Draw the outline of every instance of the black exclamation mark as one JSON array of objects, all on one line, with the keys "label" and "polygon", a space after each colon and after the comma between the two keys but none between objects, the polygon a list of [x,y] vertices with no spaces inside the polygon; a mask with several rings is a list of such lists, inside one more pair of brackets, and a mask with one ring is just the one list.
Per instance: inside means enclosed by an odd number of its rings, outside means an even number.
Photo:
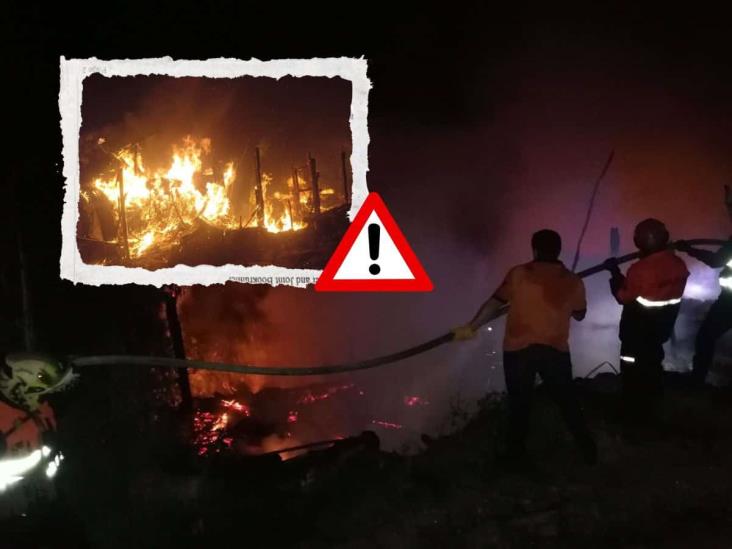
[{"label": "black exclamation mark", "polygon": [[[377,261],[379,256],[380,232],[380,225],[372,222],[368,227],[369,249],[371,261]],[[376,275],[380,273],[380,268],[378,264],[374,263],[369,267],[369,271],[372,275]]]}]

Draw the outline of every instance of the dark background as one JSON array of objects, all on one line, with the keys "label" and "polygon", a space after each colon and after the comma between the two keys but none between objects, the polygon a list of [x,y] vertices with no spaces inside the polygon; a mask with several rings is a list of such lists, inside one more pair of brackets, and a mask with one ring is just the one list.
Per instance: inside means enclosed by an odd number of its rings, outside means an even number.
[{"label": "dark background", "polygon": [[[673,233],[685,236],[724,236],[728,229],[720,200],[721,186],[732,173],[728,17],[696,6],[581,6],[548,12],[528,6],[509,11],[505,4],[470,2],[456,4],[395,6],[383,12],[366,5],[314,9],[309,5],[265,8],[242,3],[146,4],[107,2],[88,7],[12,5],[3,28],[7,152],[2,203],[2,258],[3,345],[14,348],[20,345],[17,234],[21,232],[28,259],[39,348],[64,354],[94,351],[148,352],[134,332],[145,331],[137,315],[157,299],[156,289],[139,287],[91,288],[59,280],[60,232],[63,186],[58,104],[59,58],[139,58],[169,55],[180,59],[366,56],[373,86],[369,106],[369,189],[380,192],[436,284],[430,295],[380,296],[345,295],[317,296],[310,290],[232,288],[201,290],[200,300],[240,301],[241,333],[250,329],[248,318],[282,327],[296,321],[304,329],[271,336],[273,348],[248,355],[261,361],[310,363],[371,355],[434,335],[468,318],[512,263],[526,259],[528,235],[545,224],[560,228],[572,249],[585,210],[590,184],[613,147],[617,156],[590,230],[584,266],[607,255],[607,231],[612,224],[622,227],[624,252],[632,245],[627,235],[639,218],[656,215],[668,221]],[[316,333],[328,329],[334,342],[323,344]],[[306,333],[299,345],[287,345],[293,333]],[[425,376],[407,368],[401,371],[411,380]],[[390,310],[384,330],[371,329]],[[342,321],[361,310],[351,325]],[[596,320],[612,326],[613,318]],[[205,328],[210,318],[198,318]]]}]

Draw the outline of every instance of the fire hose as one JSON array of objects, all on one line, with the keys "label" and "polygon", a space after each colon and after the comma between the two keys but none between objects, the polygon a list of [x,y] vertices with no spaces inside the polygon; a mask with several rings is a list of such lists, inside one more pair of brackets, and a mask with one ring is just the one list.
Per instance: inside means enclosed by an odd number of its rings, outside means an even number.
[{"label": "fire hose", "polygon": [[[319,366],[295,367],[270,367],[209,362],[165,357],[114,355],[70,356],[68,362],[71,367],[134,365],[141,365],[149,367],[182,368],[199,369],[253,375],[282,376],[307,376],[337,374],[369,369],[395,363],[426,352],[454,340],[452,331],[415,346],[390,354],[365,360],[342,364]],[[694,239],[686,241],[690,246],[721,246],[727,241],[716,239]],[[593,266],[577,273],[582,279],[606,270],[604,263]],[[617,264],[623,264],[639,258],[641,253],[635,252],[617,258]],[[504,315],[508,309],[508,305],[499,311],[494,319]],[[676,247],[673,242],[669,247]]]}]

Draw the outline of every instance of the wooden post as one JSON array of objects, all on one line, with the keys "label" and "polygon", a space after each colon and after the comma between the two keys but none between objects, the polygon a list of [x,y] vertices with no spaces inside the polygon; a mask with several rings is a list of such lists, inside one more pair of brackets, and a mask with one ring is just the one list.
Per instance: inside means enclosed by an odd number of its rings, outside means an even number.
[{"label": "wooden post", "polygon": [[302,219],[300,204],[300,195],[299,180],[297,168],[292,168],[293,193],[292,193],[295,206],[294,207],[298,218]]},{"label": "wooden post", "polygon": [[320,214],[320,201],[318,181],[319,179],[319,173],[317,170],[316,160],[310,155],[309,161],[311,180],[312,204],[313,210],[313,214],[317,216]]},{"label": "wooden post", "polygon": [[342,150],[341,155],[342,172],[344,192],[344,200],[346,205],[350,205],[351,203],[348,174],[346,152]]},{"label": "wooden post", "polygon": [[290,231],[294,230],[294,225],[293,214],[292,205],[290,200],[286,200],[286,204],[289,216],[290,226]]},{"label": "wooden post", "polygon": [[[186,356],[181,324],[178,314],[177,305],[177,298],[180,293],[180,288],[173,286],[165,288],[165,300],[166,316],[174,358],[185,360]],[[188,374],[188,370],[181,367],[178,371],[178,381],[181,394],[181,410],[187,413],[192,412],[193,408],[192,394]]]},{"label": "wooden post", "polygon": [[125,201],[123,169],[119,168],[117,171],[117,178],[119,194],[118,206],[119,210],[120,234],[122,240],[124,259],[125,261],[129,259],[130,255],[128,237],[128,232]]},{"label": "wooden post", "polygon": [[613,257],[617,257],[620,252],[620,235],[619,228],[615,227],[612,227],[610,233],[610,255]]},{"label": "wooden post", "polygon": [[25,351],[31,351],[35,350],[35,333],[33,319],[30,288],[26,257],[22,237],[20,226],[17,231],[17,243],[19,262],[21,291],[22,313],[22,321]]},{"label": "wooden post", "polygon": [[255,197],[257,210],[256,212],[258,227],[263,228],[265,227],[265,220],[264,215],[265,211],[264,206],[264,201],[262,183],[261,171],[260,154],[260,150],[257,146],[256,150],[256,176]]}]

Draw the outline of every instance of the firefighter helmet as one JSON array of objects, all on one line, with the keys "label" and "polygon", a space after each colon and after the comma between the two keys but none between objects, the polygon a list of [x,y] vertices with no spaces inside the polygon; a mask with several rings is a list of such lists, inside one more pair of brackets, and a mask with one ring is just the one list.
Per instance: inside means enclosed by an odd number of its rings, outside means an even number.
[{"label": "firefighter helmet", "polygon": [[634,234],[634,243],[641,252],[647,254],[662,250],[667,246],[670,238],[669,233],[665,225],[657,219],[650,218],[641,222],[636,226]]},{"label": "firefighter helmet", "polygon": [[40,404],[39,398],[43,395],[60,390],[68,386],[75,376],[70,368],[66,368],[62,363],[51,357],[36,353],[12,353],[5,356],[5,364],[0,367],[0,392],[9,401],[29,411],[35,411]]}]

